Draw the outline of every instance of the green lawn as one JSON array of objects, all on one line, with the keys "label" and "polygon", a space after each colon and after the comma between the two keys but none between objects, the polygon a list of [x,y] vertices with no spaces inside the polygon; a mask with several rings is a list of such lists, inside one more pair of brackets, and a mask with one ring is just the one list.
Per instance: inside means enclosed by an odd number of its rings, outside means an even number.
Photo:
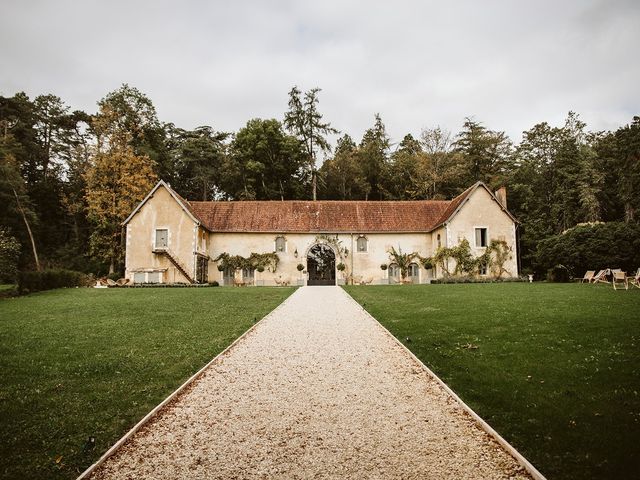
[{"label": "green lawn", "polygon": [[476,411],[550,479],[612,479],[637,478],[640,473],[640,290],[616,291],[605,285],[510,283],[506,284],[429,285],[346,287],[347,291],[449,385]]},{"label": "green lawn", "polygon": [[[221,288],[155,289],[66,289],[0,300],[0,450],[0,478],[74,478],[157,404],[247,329],[292,293],[293,288]],[[86,442],[91,435],[96,438],[96,447],[91,450]]]}]

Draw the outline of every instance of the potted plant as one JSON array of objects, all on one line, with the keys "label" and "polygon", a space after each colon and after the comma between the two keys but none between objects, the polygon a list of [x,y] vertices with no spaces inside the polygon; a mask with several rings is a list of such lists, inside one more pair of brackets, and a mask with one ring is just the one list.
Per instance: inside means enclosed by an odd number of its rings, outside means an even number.
[{"label": "potted plant", "polygon": [[223,266],[225,265],[219,264],[217,266],[218,271],[222,272],[226,268]]},{"label": "potted plant", "polygon": [[265,268],[264,266],[260,265],[256,267],[256,270],[261,273],[264,272]]},{"label": "potted plant", "polygon": [[383,263],[383,264],[380,265],[380,267],[382,271],[386,271],[388,267],[388,265]]},{"label": "potted plant", "polygon": [[433,268],[433,261],[431,257],[426,257],[428,258],[421,258],[421,262],[424,268],[424,269],[429,270]]},{"label": "potted plant", "polygon": [[340,262],[336,267],[338,271],[342,272],[346,269],[346,265],[344,263]]},{"label": "potted plant", "polygon": [[304,269],[305,268],[303,264],[299,263],[296,268],[300,272],[302,272]]}]

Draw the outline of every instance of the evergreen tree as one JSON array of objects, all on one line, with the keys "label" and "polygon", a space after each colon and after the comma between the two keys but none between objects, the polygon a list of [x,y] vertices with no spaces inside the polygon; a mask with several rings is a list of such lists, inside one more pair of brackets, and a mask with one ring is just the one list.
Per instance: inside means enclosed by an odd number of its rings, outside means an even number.
[{"label": "evergreen tree", "polygon": [[303,144],[307,157],[305,172],[311,175],[312,199],[317,200],[317,181],[316,152],[319,150],[326,153],[330,151],[330,145],[327,139],[327,135],[340,133],[335,128],[331,127],[330,123],[321,121],[323,117],[316,108],[319,102],[318,95],[321,89],[314,88],[305,93],[303,99],[301,90],[294,86],[289,93],[289,109],[285,115],[284,124],[288,131],[297,137]]}]

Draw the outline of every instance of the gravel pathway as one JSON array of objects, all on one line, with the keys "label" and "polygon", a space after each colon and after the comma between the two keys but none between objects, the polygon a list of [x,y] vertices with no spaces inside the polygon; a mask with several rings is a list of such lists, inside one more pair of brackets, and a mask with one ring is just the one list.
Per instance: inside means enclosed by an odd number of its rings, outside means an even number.
[{"label": "gravel pathway", "polygon": [[98,479],[215,479],[276,478],[475,479],[530,478],[526,471],[491,437],[485,433],[446,391],[354,301],[339,287],[303,287],[298,290],[242,340],[215,362],[173,402],[167,406],[96,470],[91,478]]}]

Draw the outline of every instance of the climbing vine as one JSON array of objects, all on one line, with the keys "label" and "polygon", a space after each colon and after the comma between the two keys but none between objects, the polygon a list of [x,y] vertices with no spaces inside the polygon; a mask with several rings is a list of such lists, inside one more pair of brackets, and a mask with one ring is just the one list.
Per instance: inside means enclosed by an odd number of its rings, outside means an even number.
[{"label": "climbing vine", "polygon": [[[503,267],[507,260],[511,258],[511,253],[505,240],[492,240],[481,256],[474,257],[471,251],[470,245],[467,239],[463,238],[457,246],[451,247],[442,247],[437,249],[433,257],[433,262],[440,267],[446,276],[451,275],[456,276],[464,274],[471,275],[477,274],[484,267],[487,271],[491,270],[492,274],[498,279],[505,273],[510,273]],[[455,260],[455,267],[452,275],[449,270],[449,260]]]},{"label": "climbing vine", "polygon": [[259,271],[264,271],[264,269],[274,272],[276,271],[279,261],[279,257],[275,252],[269,253],[251,253],[248,259],[239,255],[230,255],[224,251],[213,260],[218,263],[218,269],[221,271],[228,269],[237,270],[248,268],[249,269],[255,269]]},{"label": "climbing vine", "polygon": [[414,259],[419,258],[418,252],[406,253],[402,253],[401,247],[396,251],[394,247],[388,250],[389,257],[391,262],[397,264],[400,270],[401,277],[403,281],[407,277],[409,266],[413,261]]},{"label": "climbing vine", "polygon": [[334,251],[336,251],[339,257],[341,262],[343,262],[349,254],[349,250],[342,245],[342,241],[338,239],[337,234],[336,236],[322,235],[317,235],[315,239],[316,243],[324,243],[329,245],[333,247]]}]

